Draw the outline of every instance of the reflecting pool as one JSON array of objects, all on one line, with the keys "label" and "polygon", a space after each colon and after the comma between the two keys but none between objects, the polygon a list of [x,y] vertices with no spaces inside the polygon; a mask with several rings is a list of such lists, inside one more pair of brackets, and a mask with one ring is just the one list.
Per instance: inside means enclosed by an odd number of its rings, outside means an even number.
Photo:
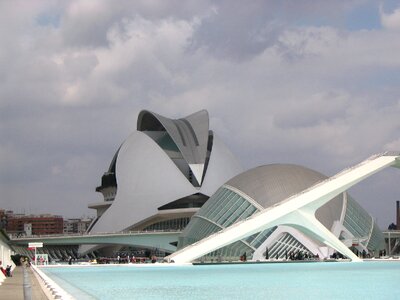
[{"label": "reflecting pool", "polygon": [[72,267],[57,267],[41,268],[41,270],[55,281],[65,290],[78,299],[264,299],[400,299],[400,262],[386,262],[377,261],[360,263],[337,262],[313,263],[289,263],[218,265],[181,266],[167,265],[154,265],[143,267],[135,265],[116,265]]}]

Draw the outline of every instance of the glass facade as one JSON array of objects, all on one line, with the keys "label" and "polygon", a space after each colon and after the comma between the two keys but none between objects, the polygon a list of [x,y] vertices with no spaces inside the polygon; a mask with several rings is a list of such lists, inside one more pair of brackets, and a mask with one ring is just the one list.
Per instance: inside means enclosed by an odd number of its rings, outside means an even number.
[{"label": "glass facade", "polygon": [[[193,216],[191,221],[183,233],[179,240],[178,249],[198,241],[233,224],[234,223],[246,219],[260,210],[240,195],[226,187],[221,187],[205,204],[199,212]],[[245,239],[239,241],[210,253],[204,259],[208,260],[213,259],[236,260],[245,253],[249,259],[255,249],[261,245],[274,229],[269,229],[250,236]]]},{"label": "glass facade", "polygon": [[[288,233],[284,233],[270,248],[269,246],[268,253],[270,258],[288,258],[285,256],[290,256],[290,254],[295,255],[299,253],[302,253],[303,255],[307,253],[310,256],[314,255],[306,248],[306,247],[290,234]],[[265,252],[264,255],[265,257]]]},{"label": "glass facade", "polygon": [[343,225],[355,238],[359,238],[361,239],[360,243],[364,246],[370,251],[378,251],[384,248],[384,238],[382,232],[374,221],[372,216],[367,213],[355,200],[348,196],[346,212],[344,220]]},{"label": "glass facade", "polygon": [[[251,199],[247,199],[246,195],[239,194],[235,189],[225,185],[218,190],[192,218],[190,222],[179,239],[178,249],[194,243],[239,221],[246,219],[260,210],[258,205]],[[371,216],[354,200],[349,195],[347,198],[347,205],[343,225],[355,238],[359,238],[361,243],[370,251],[378,250],[382,247],[383,238],[382,234]],[[271,234],[275,231],[276,227],[274,227],[255,234],[210,253],[199,259],[208,261],[213,260],[238,260],[245,252],[248,259],[251,259],[255,250],[259,248]],[[312,253],[302,243],[289,233],[283,233],[272,245],[268,246],[268,254],[270,258],[283,258],[291,254],[296,256],[298,254],[312,256]],[[262,251],[265,258],[267,248]],[[336,218],[340,218],[339,214]]]},{"label": "glass facade", "polygon": [[374,221],[373,226],[372,233],[368,242],[367,247],[370,250],[374,251],[378,251],[385,248],[384,241],[384,237],[382,232],[379,228],[375,222]]},{"label": "glass facade", "polygon": [[180,231],[184,229],[187,225],[189,223],[190,219],[189,217],[184,217],[186,218],[178,218],[161,221],[150,225],[144,228],[143,231],[162,231],[175,230]]},{"label": "glass facade", "polygon": [[[347,205],[346,212],[343,224],[346,229],[356,238],[368,238],[372,229],[373,223],[373,218],[354,200],[349,196],[347,198]],[[361,242],[365,247],[368,239]]]}]

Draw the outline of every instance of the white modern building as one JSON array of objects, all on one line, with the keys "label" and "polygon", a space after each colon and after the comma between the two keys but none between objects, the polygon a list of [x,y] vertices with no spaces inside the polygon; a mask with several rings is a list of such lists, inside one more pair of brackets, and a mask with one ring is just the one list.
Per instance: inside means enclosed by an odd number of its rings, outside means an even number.
[{"label": "white modern building", "polygon": [[[109,168],[102,178],[102,184],[95,189],[103,195],[104,200],[88,206],[97,210],[97,217],[88,229],[88,233],[110,233],[128,231],[183,231],[177,243],[180,250],[170,256],[177,261],[187,262],[195,260],[212,259],[236,260],[245,253],[248,259],[283,258],[293,255],[328,257],[338,251],[354,260],[358,259],[352,251],[371,255],[383,248],[383,236],[373,219],[346,191],[351,185],[365,177],[362,172],[372,173],[397,161],[397,154],[378,156],[360,165],[360,170],[341,183],[330,187],[331,179],[317,172],[298,165],[277,164],[262,166],[244,172],[236,159],[209,127],[208,111],[203,110],[181,119],[172,119],[144,110],[138,114],[137,129],[122,144],[114,156]],[[80,246],[79,254],[89,253],[101,247],[103,252],[116,252],[122,245],[108,246]],[[326,183],[319,193],[311,193],[308,198],[302,193],[322,182]],[[242,232],[236,229],[236,225],[240,223]],[[291,197],[297,198],[288,202]]]},{"label": "white modern building", "polygon": [[[136,130],[122,144],[116,153],[107,172],[102,176],[102,185],[95,190],[102,193],[105,200],[98,203],[89,204],[89,208],[97,209],[97,217],[88,230],[92,233],[130,231],[163,230],[183,230],[193,215],[224,182],[241,172],[242,168],[235,157],[209,127],[209,117],[207,111],[203,110],[180,119],[172,119],[144,110],[139,113]],[[96,247],[81,246],[79,252],[83,254],[96,249]]]},{"label": "white modern building", "polygon": [[[296,165],[274,164],[259,167],[240,174],[227,182],[217,192],[192,219],[180,239],[181,248],[223,229],[240,220],[244,220],[252,215],[276,204],[283,200],[308,188],[318,182],[324,180],[326,176],[307,168]],[[306,235],[294,227],[285,225],[278,225],[265,230],[210,253],[208,259],[221,257],[226,260],[236,260],[244,253],[255,260],[263,259],[267,256],[274,258],[284,258],[291,254],[303,253],[303,255],[325,257],[332,255],[334,250]],[[367,252],[379,250],[383,243],[383,236],[373,219],[346,191],[316,210],[316,218],[350,248],[354,244],[358,250]]]},{"label": "white modern building", "polygon": [[325,259],[335,250],[353,261],[360,261],[358,253],[365,255],[384,249],[383,235],[372,218],[346,191],[350,187],[377,172],[390,166],[400,168],[400,152],[386,152],[371,157],[357,165],[328,178],[317,172],[300,166],[279,164],[263,166],[245,172],[231,179],[216,192],[193,218],[180,237],[179,250],[169,256],[167,260],[181,263],[195,260],[212,259],[234,260],[243,254],[254,260],[269,258],[285,258],[293,253],[297,256],[317,256]]}]

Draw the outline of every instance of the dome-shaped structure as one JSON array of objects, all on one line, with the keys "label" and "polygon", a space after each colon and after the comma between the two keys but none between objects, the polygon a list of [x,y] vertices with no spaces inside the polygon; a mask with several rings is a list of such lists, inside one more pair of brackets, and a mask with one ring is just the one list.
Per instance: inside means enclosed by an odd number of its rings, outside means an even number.
[{"label": "dome-shaped structure", "polygon": [[[260,204],[264,208],[272,206],[286,198],[298,193],[321,181],[325,180],[327,176],[305,167],[291,164],[273,164],[257,167],[247,171],[229,180],[226,184],[235,188],[245,193]],[[327,228],[331,228],[334,221],[340,218],[343,204],[343,196],[338,196],[317,211],[317,217]]]},{"label": "dome-shaped structure", "polygon": [[[181,119],[170,119],[148,111],[143,111],[139,114],[137,124],[137,131],[133,132],[121,146],[117,152],[108,171],[102,176],[102,185],[95,190],[103,194],[105,202],[92,204],[89,207],[97,210],[98,217],[89,230],[91,233],[102,232],[117,232],[127,230],[182,230],[187,224],[191,216],[203,205],[219,186],[243,170],[233,155],[209,127],[209,120],[207,111],[203,110]],[[80,248],[81,253],[88,252],[91,248],[84,246]]]},{"label": "dome-shaped structure", "polygon": [[[219,231],[264,209],[271,207],[285,199],[302,191],[327,178],[322,174],[302,166],[286,164],[273,164],[258,167],[239,174],[225,183],[207,202],[192,219],[182,234],[179,240],[179,248],[200,240],[213,233]],[[216,257],[221,257],[225,259],[236,259],[245,252],[255,259],[261,259],[268,255],[272,257],[284,257],[291,252],[302,252],[326,258],[333,251],[289,225],[279,225],[239,241],[209,254],[209,258]],[[383,240],[382,235],[370,215],[355,202],[347,193],[342,193],[318,209],[315,216],[321,223],[349,246],[352,246],[352,239],[360,239],[359,251],[369,251],[379,249]]]}]

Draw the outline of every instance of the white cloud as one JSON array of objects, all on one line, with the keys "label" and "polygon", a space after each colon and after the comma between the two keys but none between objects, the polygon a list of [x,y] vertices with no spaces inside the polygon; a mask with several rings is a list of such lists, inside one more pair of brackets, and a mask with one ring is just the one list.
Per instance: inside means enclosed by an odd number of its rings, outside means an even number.
[{"label": "white cloud", "polygon": [[[337,1],[311,9],[311,1],[306,0],[280,10],[276,2],[263,1],[245,5],[238,2],[230,8],[231,2],[189,1],[170,6],[163,1],[122,1],[117,5],[106,2],[69,1],[59,5],[51,1],[25,9],[12,5],[0,11],[0,24],[6,18],[7,30],[0,29],[0,37],[4,42],[0,52],[0,133],[2,141],[0,163],[8,171],[0,174],[9,181],[1,186],[10,190],[8,194],[10,199],[29,195],[30,191],[17,191],[23,180],[38,178],[37,188],[31,185],[30,189],[49,188],[43,204],[60,191],[58,201],[82,209],[97,196],[93,191],[119,145],[135,127],[137,113],[142,109],[148,109],[172,117],[180,117],[204,108],[209,110],[212,128],[240,157],[246,167],[281,161],[307,165],[325,173],[332,173],[359,161],[373,153],[398,145],[399,112],[400,37],[396,30],[371,30],[349,31],[333,22],[319,26],[317,22],[301,23],[303,17],[313,18],[331,10],[329,20],[355,7],[359,2]],[[36,21],[43,15],[58,16],[59,22],[48,23]],[[43,171],[41,177],[34,176],[38,169]]]},{"label": "white cloud", "polygon": [[387,13],[387,14],[383,11],[383,7],[381,5],[380,10],[380,14],[382,26],[385,28],[393,30],[400,30],[400,8],[395,9],[392,13]]}]

